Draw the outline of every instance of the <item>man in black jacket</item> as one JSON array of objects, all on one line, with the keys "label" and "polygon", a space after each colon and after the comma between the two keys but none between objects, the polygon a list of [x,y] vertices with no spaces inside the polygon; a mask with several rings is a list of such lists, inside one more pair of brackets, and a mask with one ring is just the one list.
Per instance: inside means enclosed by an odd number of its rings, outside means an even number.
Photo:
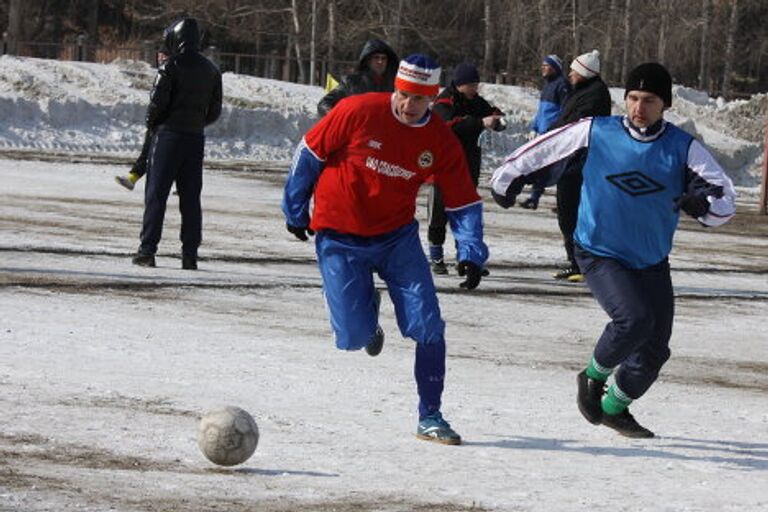
[{"label": "man in black jacket", "polygon": [[197,270],[198,249],[201,242],[202,220],[200,197],[202,186],[202,167],[204,147],[204,127],[218,120],[222,105],[222,79],[219,69],[199,52],[200,36],[197,21],[192,18],[183,18],[170,26],[164,33],[165,44],[172,57],[159,70],[151,95],[146,117],[147,128],[155,132],[149,163],[149,169],[145,191],[145,207],[140,247],[133,260],[134,265],[155,267],[155,255],[161,236],[168,195],[174,182],[178,191],[181,215],[182,269]]},{"label": "man in black jacket", "polygon": [[399,62],[398,56],[384,41],[373,39],[366,42],[360,54],[359,62],[356,72],[343,77],[339,85],[323,97],[318,104],[317,109],[319,117],[326,115],[342,98],[352,95],[370,92],[389,92],[394,91],[394,81]]},{"label": "man in black jacket", "polygon": [[[569,76],[573,89],[564,106],[561,114],[549,130],[552,130],[586,117],[595,116],[609,116],[611,112],[611,100],[608,88],[601,78],[599,52],[594,51],[578,56],[572,61]],[[567,164],[557,184],[557,211],[559,227],[563,236],[564,245],[570,265],[553,276],[557,279],[563,279],[573,282],[582,282],[584,278],[574,256],[573,234],[576,227],[582,181],[582,168],[584,164],[584,152],[579,152]]]},{"label": "man in black jacket", "polygon": [[[432,109],[450,126],[462,145],[473,183],[477,187],[480,173],[481,159],[481,150],[478,144],[479,137],[485,129],[500,131],[506,128],[503,118],[503,114],[499,109],[492,106],[478,94],[479,74],[475,66],[469,63],[462,63],[455,68],[451,84],[438,95]],[[443,246],[446,236],[447,217],[440,190],[434,186],[430,189],[428,201],[428,212],[429,224],[428,233],[430,260],[433,272],[437,274],[447,274],[448,270],[444,260]]]}]

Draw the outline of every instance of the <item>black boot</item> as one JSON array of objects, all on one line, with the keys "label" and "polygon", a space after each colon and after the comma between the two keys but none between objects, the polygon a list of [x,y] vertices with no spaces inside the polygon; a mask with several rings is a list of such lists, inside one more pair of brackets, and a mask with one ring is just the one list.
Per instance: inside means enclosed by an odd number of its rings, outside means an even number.
[{"label": "black boot", "polygon": [[138,252],[132,259],[132,263],[139,266],[148,267],[156,267],[155,256],[151,254],[145,254]]},{"label": "black boot", "polygon": [[591,423],[596,425],[600,424],[603,414],[601,404],[602,397],[605,392],[606,382],[590,378],[586,374],[586,370],[581,372],[577,376],[578,390],[577,399],[578,407],[583,416]]},{"label": "black boot", "polygon": [[182,269],[189,270],[197,270],[197,259],[193,257],[187,256],[183,256],[182,259]]},{"label": "black boot", "polygon": [[601,423],[606,426],[617,431],[621,435],[632,438],[654,438],[654,433],[648,429],[640,425],[629,412],[626,408],[622,413],[615,415],[602,414]]},{"label": "black boot", "polygon": [[368,355],[373,357],[378,355],[382,351],[384,340],[384,333],[380,326],[378,326],[374,335],[369,343],[365,348],[365,350]]}]

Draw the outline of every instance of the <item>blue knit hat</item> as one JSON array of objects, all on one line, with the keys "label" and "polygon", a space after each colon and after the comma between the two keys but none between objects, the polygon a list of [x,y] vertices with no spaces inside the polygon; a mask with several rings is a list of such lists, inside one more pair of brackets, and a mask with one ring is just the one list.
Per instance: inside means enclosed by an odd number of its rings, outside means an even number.
[{"label": "blue knit hat", "polygon": [[550,54],[545,57],[541,63],[546,64],[554,68],[558,73],[562,73],[562,60],[558,56],[554,54]]},{"label": "blue knit hat", "polygon": [[453,75],[453,82],[455,86],[459,86],[467,84],[476,83],[480,81],[478,69],[473,64],[469,63],[460,63],[455,69]]}]

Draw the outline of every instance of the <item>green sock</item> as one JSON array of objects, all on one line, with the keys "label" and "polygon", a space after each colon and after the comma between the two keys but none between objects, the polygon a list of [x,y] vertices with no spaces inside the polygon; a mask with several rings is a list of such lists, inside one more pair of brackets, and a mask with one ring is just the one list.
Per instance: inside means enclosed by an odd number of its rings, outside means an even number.
[{"label": "green sock", "polygon": [[590,378],[596,380],[604,381],[608,379],[612,372],[614,368],[609,368],[602,366],[599,363],[598,364],[593,356],[590,362],[586,369],[586,375]]},{"label": "green sock", "polygon": [[632,401],[633,400],[629,397],[614,384],[612,384],[609,388],[607,392],[603,397],[601,403],[603,412],[608,415],[617,415],[622,413],[629,406]]}]

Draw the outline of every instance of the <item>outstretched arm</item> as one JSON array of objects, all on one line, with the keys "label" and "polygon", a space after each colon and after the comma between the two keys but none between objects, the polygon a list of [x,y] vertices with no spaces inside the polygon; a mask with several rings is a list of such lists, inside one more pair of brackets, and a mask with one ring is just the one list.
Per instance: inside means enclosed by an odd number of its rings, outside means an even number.
[{"label": "outstretched arm", "polygon": [[[535,176],[527,177],[538,171],[543,171],[555,163],[569,158],[582,148],[588,147],[592,118],[585,118],[556,130],[551,131],[521,146],[506,159],[503,165],[495,170],[491,179],[492,192],[495,199],[501,206],[506,208],[514,204],[514,198],[521,190],[526,182],[532,182],[536,180]],[[547,178],[546,186],[552,185],[558,181],[560,175],[553,174]]]},{"label": "outstretched arm", "polygon": [[289,230],[301,239],[295,229],[307,230],[310,222],[309,206],[315,185],[326,163],[312,152],[303,139],[295,151],[293,160],[285,186],[281,206]]}]

